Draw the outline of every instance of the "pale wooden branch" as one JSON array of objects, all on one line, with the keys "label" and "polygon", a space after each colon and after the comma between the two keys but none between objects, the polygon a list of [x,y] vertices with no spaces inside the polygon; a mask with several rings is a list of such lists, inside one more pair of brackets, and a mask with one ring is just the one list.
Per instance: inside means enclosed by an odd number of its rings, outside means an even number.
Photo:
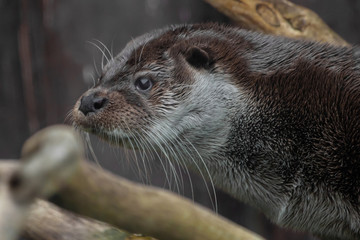
[{"label": "pale wooden branch", "polygon": [[[110,240],[114,239],[121,240],[151,240],[152,238],[133,235],[127,232],[120,230],[109,225],[89,218],[85,218],[62,209],[50,203],[43,200],[37,200],[31,205],[34,195],[25,195],[28,197],[19,199],[13,194],[11,184],[11,178],[19,173],[23,167],[19,161],[11,161],[1,160],[0,163],[0,220],[0,240],[9,240],[16,239],[21,229],[23,230],[21,235],[27,239],[42,240],[65,240],[69,239],[76,240]],[[24,185],[19,186],[20,189],[26,186]]]},{"label": "pale wooden branch", "polygon": [[[41,197],[50,195],[60,187],[76,168],[79,162],[73,159],[82,159],[82,152],[79,141],[70,131],[63,131],[65,127],[55,127],[50,135],[42,131],[31,141],[26,143],[24,147],[24,151],[27,156],[22,164],[15,166],[13,162],[1,162],[1,179],[0,183],[1,187],[0,204],[0,234],[4,240],[16,239],[19,232],[22,227],[27,216],[27,212],[30,205],[37,196]],[[51,161],[47,161],[50,155],[52,157]],[[51,136],[56,135],[56,137]]]},{"label": "pale wooden branch", "polygon": [[247,28],[265,33],[284,36],[292,38],[304,39],[323,42],[327,42],[336,45],[347,46],[349,44],[337,34],[329,28],[317,14],[308,9],[292,3],[286,0],[204,0],[236,22]]},{"label": "pale wooden branch", "polygon": [[[262,238],[196,204],[184,198],[162,189],[140,185],[116,176],[85,161],[79,160],[82,150],[77,154],[71,152],[77,148],[81,149],[81,143],[68,143],[61,138],[69,134],[73,134],[72,130],[67,128],[61,128],[62,134],[58,134],[58,127],[45,129],[29,139],[25,145],[23,157],[26,163],[32,159],[43,158],[50,162],[54,158],[57,163],[60,157],[53,157],[54,149],[64,149],[69,148],[70,154],[61,153],[66,163],[77,167],[72,177],[68,179],[67,186],[57,194],[59,198],[65,207],[77,213],[97,219],[134,233],[142,233],[164,240],[171,239],[194,240],[198,239],[209,240],[233,240],[240,240],[244,239],[253,240]],[[73,162],[79,161],[79,164],[69,163],[68,156],[73,156]],[[41,147],[46,147],[49,151]]]},{"label": "pale wooden branch", "polygon": [[[16,239],[19,232],[23,225],[26,218],[28,209],[33,200],[39,196],[41,197],[50,195],[60,187],[76,168],[79,162],[73,159],[82,159],[82,149],[79,141],[74,134],[68,131],[63,131],[66,127],[54,127],[50,135],[42,131],[33,139],[25,144],[24,151],[27,156],[22,165],[14,166],[12,162],[1,161],[0,180],[0,233],[1,239],[8,240]],[[50,155],[52,157],[51,161],[47,161]]]},{"label": "pale wooden branch", "polygon": [[[106,222],[134,233],[141,233],[156,237],[162,240],[170,239],[175,240],[223,240],[257,240],[262,238],[194,203],[184,198],[162,189],[143,186],[118,177],[87,162],[82,159],[82,145],[69,127],[56,126],[45,129],[28,140],[24,146],[23,157],[23,163],[12,171],[6,182],[12,196],[8,201],[18,203],[29,203],[36,195],[47,196],[60,188],[66,183],[66,187],[59,191],[58,197],[66,207],[74,212]],[[74,216],[54,208],[49,204],[37,202],[32,209],[24,229],[24,234],[28,236],[36,235],[38,239],[52,239],[51,234],[59,234],[63,231],[64,236],[71,234],[82,236],[86,236],[86,229],[92,237],[94,232],[104,233],[102,226],[94,227],[93,231],[89,229],[94,223],[83,219],[78,221],[79,225],[73,225],[73,230],[65,231],[64,228]],[[24,215],[24,208],[13,207],[19,215]],[[22,221],[12,227],[17,230],[22,226]],[[0,234],[7,232],[6,228],[0,225]],[[0,164],[0,171],[11,172],[6,170]],[[5,227],[10,225],[0,221]],[[4,215],[0,215],[0,219],[4,219]],[[43,234],[49,234],[42,238]],[[138,240],[146,238],[138,237]],[[59,168],[57,172],[54,167]],[[84,238],[75,238],[81,240]]]},{"label": "pale wooden branch", "polygon": [[1,239],[8,240],[12,240],[16,239],[23,225],[26,214],[27,209],[29,205],[28,203],[22,203],[14,200],[11,192],[11,188],[9,185],[9,180],[14,172],[17,168],[17,165],[12,164],[12,162],[3,160],[0,163],[0,233]]},{"label": "pale wooden branch", "polygon": [[53,205],[42,200],[37,200],[32,204],[36,197],[46,197],[58,190],[71,179],[72,174],[76,173],[79,163],[82,158],[82,150],[80,141],[72,131],[68,127],[60,126],[56,126],[49,130],[41,131],[28,141],[23,148],[24,152],[23,162],[0,160],[0,240],[12,240],[16,239],[21,229],[23,234],[27,239],[42,240],[64,240],[68,239],[77,240],[94,240],[127,239],[148,240],[152,239],[133,235],[115,228],[107,224],[87,218],[81,217],[61,209]]},{"label": "pale wooden branch", "polygon": [[37,200],[31,207],[28,215],[29,215],[25,224],[22,236],[27,239],[42,240],[69,240],[67,239],[76,240],[110,240],[114,239],[119,240],[151,240],[151,238],[138,237],[110,226],[110,225],[91,219],[82,217],[62,209],[48,202],[41,200]]},{"label": "pale wooden branch", "polygon": [[83,156],[83,149],[81,141],[79,137],[71,131],[69,127],[59,125],[40,131],[24,143],[22,151],[22,163],[16,171],[12,175],[9,183],[11,187],[14,198],[18,201],[24,201],[34,199],[31,197],[47,197],[51,195],[69,181],[68,180],[76,171]]},{"label": "pale wooden branch", "polygon": [[140,185],[121,178],[83,161],[79,172],[66,188],[61,191],[59,197],[66,208],[79,213],[114,225],[131,232],[138,232],[164,240],[168,239],[177,240],[253,240],[262,238],[235,224],[184,198],[162,189],[149,186]]}]

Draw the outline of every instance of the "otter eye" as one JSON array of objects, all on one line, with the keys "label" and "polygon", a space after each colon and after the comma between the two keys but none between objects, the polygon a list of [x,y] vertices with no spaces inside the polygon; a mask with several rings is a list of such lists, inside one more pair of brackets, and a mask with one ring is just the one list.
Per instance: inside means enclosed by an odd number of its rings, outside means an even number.
[{"label": "otter eye", "polygon": [[150,90],[153,85],[152,81],[149,78],[145,77],[142,77],[138,78],[135,82],[135,86],[137,90],[144,91]]}]

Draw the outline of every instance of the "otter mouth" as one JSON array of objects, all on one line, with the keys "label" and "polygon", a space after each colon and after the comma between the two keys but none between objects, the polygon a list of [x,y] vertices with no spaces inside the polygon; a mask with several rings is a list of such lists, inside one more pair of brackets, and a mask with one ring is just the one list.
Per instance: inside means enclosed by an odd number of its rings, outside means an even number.
[{"label": "otter mouth", "polygon": [[81,129],[84,131],[95,135],[102,140],[113,145],[117,146],[124,147],[135,150],[137,149],[137,144],[135,144],[135,142],[134,138],[127,136],[117,136],[113,134],[109,133],[105,130],[100,130],[99,128],[91,127],[87,127],[81,126]]},{"label": "otter mouth", "polygon": [[99,114],[91,113],[86,115],[81,111],[80,111],[78,106],[75,106],[75,110],[73,112],[73,125],[80,130],[95,135],[102,140],[115,146],[125,147],[131,149],[138,149],[138,141],[125,132],[121,129],[113,129],[107,128],[98,123],[99,121]]}]

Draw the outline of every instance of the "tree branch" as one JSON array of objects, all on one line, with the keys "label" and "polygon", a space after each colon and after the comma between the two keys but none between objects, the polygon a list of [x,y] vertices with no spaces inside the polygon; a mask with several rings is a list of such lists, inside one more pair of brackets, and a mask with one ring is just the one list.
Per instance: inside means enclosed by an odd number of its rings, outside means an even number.
[{"label": "tree branch", "polygon": [[65,240],[69,239],[76,240],[113,240],[111,239],[124,240],[128,239],[137,240],[152,240],[148,238],[138,237],[134,237],[128,233],[115,228],[107,224],[87,218],[85,218],[64,210],[50,203],[43,200],[36,200],[34,204],[31,206],[24,228],[23,234],[21,235],[27,239],[42,240]]},{"label": "tree branch", "polygon": [[2,240],[12,240],[16,239],[21,229],[23,229],[22,233],[27,239],[42,240],[64,240],[68,239],[79,240],[96,240],[100,239],[107,240],[114,239],[151,240],[152,238],[135,236],[115,228],[107,224],[87,218],[84,218],[59,208],[49,203],[42,200],[37,200],[33,203],[36,197],[45,197],[50,195],[66,184],[71,179],[72,175],[79,171],[78,167],[83,155],[80,141],[72,131],[67,127],[59,126],[54,127],[41,131],[25,143],[23,150],[23,162],[0,160],[0,235]]},{"label": "tree branch", "polygon": [[247,28],[269,34],[279,35],[293,38],[310,40],[330,43],[336,45],[347,46],[349,44],[337,34],[329,28],[317,14],[310,10],[301,6],[292,3],[286,0],[204,0],[236,22]]},{"label": "tree branch", "polygon": [[[0,171],[9,173],[9,179],[4,182],[8,184],[9,202],[23,208],[13,207],[20,215],[25,212],[24,208],[37,196],[48,196],[52,193],[62,188],[58,193],[58,199],[62,202],[63,206],[77,213],[100,220],[134,233],[141,233],[162,239],[183,240],[243,240],[258,240],[262,238],[235,224],[184,198],[162,189],[140,185],[114,175],[83,160],[81,144],[71,128],[62,126],[54,126],[41,131],[29,139],[25,144],[23,150],[22,164],[11,172],[0,164]],[[60,212],[49,204],[39,202],[33,207],[25,227],[25,235],[32,236],[37,232],[37,240],[41,234],[59,234],[85,236],[87,228],[88,234],[93,235],[94,231],[102,234],[107,227],[101,225],[92,229],[93,224],[86,220],[78,220],[79,225],[74,224],[71,231],[65,231],[64,227],[69,225],[74,217],[70,213]],[[3,226],[10,226],[7,222],[2,221],[0,225],[0,234],[7,230]],[[13,224],[13,229],[19,229],[22,221]],[[5,219],[2,214],[0,210],[0,219]],[[42,239],[52,239],[50,235]],[[51,226],[49,231],[47,224]]]},{"label": "tree branch", "polygon": [[159,188],[137,184],[121,178],[88,163],[82,162],[80,170],[66,188],[61,191],[59,197],[63,205],[67,208],[75,212],[104,221],[131,232],[140,232],[147,235],[153,236],[159,239],[186,240],[223,240],[240,240],[245,239],[249,240],[262,239],[262,238],[235,224],[184,198]]}]

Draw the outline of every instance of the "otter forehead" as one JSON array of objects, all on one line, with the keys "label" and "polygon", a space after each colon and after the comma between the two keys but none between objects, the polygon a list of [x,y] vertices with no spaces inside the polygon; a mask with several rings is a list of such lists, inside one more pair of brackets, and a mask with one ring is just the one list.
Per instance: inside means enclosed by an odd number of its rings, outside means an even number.
[{"label": "otter forehead", "polygon": [[153,63],[168,60],[166,54],[169,49],[175,45],[183,43],[183,45],[200,45],[215,49],[220,52],[228,52],[228,45],[217,44],[220,42],[225,41],[235,46],[239,49],[249,49],[253,48],[253,44],[249,39],[243,38],[247,33],[241,29],[235,28],[231,28],[217,24],[210,23],[208,24],[181,25],[172,26],[150,32],[131,40],[119,54],[104,67],[102,77],[103,81],[109,80],[120,74],[123,75],[133,73],[145,66],[149,67]]},{"label": "otter forehead", "polygon": [[[102,77],[104,81],[108,80],[120,73],[126,73],[132,67],[136,66],[138,70],[145,65],[150,64],[156,60],[160,60],[166,50],[170,47],[175,44],[179,36],[177,29],[181,28],[181,26],[170,26],[162,29],[158,29],[148,33],[142,35],[130,41],[120,53],[111,61],[104,67]],[[183,26],[184,29],[189,26]]]},{"label": "otter forehead", "polygon": [[161,29],[155,30],[149,33],[144,34],[136,38],[129,42],[121,52],[106,64],[103,70],[102,77],[104,81],[108,80],[112,78],[117,74],[122,71],[126,71],[126,67],[128,67],[128,62],[130,58],[134,58],[134,56],[139,49],[139,48],[144,46],[150,41],[157,38],[157,37],[168,30],[168,28],[163,28],[165,29]]}]

